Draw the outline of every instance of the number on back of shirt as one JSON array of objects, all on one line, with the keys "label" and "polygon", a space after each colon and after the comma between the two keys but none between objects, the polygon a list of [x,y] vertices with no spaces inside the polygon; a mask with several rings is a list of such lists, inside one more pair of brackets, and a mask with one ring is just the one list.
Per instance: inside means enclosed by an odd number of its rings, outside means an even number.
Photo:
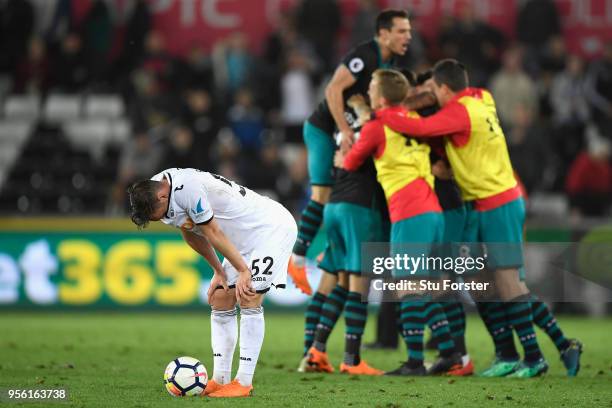
[{"label": "number on back of shirt", "polygon": [[234,184],[238,189],[239,193],[244,197],[246,194],[246,189],[243,187],[237,184],[232,182],[224,177],[217,174],[211,173],[210,173],[214,178],[224,183],[233,188]]},{"label": "number on back of shirt", "polygon": [[486,119],[488,129],[491,134],[489,140],[499,136],[503,136],[503,132],[501,127],[499,118],[496,112],[494,107],[489,107],[489,113]]}]

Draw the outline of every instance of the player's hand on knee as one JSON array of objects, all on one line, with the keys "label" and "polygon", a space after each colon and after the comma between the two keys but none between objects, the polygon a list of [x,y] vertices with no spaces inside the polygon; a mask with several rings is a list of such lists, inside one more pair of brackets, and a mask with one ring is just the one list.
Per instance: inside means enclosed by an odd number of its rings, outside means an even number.
[{"label": "player's hand on knee", "polygon": [[207,293],[208,303],[211,304],[214,291],[221,286],[226,293],[228,293],[229,289],[226,276],[224,272],[215,272],[210,284],[209,288]]},{"label": "player's hand on knee", "polygon": [[256,291],[252,287],[251,275],[250,271],[246,270],[246,271],[240,273],[238,279],[236,283],[236,296],[238,301],[241,302],[253,297],[256,295]]}]

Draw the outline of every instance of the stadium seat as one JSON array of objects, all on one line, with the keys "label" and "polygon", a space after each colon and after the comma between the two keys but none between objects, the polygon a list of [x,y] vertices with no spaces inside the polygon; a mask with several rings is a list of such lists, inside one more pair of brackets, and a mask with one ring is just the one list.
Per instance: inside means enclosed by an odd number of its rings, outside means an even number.
[{"label": "stadium seat", "polygon": [[81,106],[81,96],[75,95],[51,94],[46,101],[43,112],[45,120],[54,123],[61,123],[70,120],[75,120],[80,116]]},{"label": "stadium seat", "polygon": [[128,120],[115,120],[111,122],[111,142],[117,145],[122,145],[128,141],[130,137],[131,132],[131,128],[130,124]]},{"label": "stadium seat", "polygon": [[18,156],[21,148],[20,146],[12,145],[3,145],[0,149],[0,167],[5,169],[10,167]]},{"label": "stadium seat", "polygon": [[545,218],[548,217],[553,217],[564,218],[569,214],[569,210],[567,200],[563,194],[547,193],[534,193],[529,196],[528,206],[529,212],[532,216],[536,216]]},{"label": "stadium seat", "polygon": [[105,118],[110,119],[123,117],[125,112],[125,107],[122,99],[117,95],[91,95],[86,98],[84,106],[85,114],[87,117],[98,118]]},{"label": "stadium seat", "polygon": [[8,96],[4,104],[4,116],[8,119],[27,119],[34,120],[38,118],[40,114],[40,98],[35,95],[12,95]]},{"label": "stadium seat", "polygon": [[32,122],[24,120],[2,120],[0,123],[0,146],[7,145],[21,145],[27,138],[31,131],[33,126]]},{"label": "stadium seat", "polygon": [[89,150],[94,155],[102,154],[106,145],[111,140],[111,128],[108,120],[100,119],[96,120],[92,119],[79,120],[66,122],[63,127],[64,132],[74,148],[80,148]]},{"label": "stadium seat", "polygon": [[8,94],[11,91],[12,87],[12,78],[10,75],[4,74],[0,74],[0,96],[4,96]]},{"label": "stadium seat", "polygon": [[21,154],[23,146],[31,131],[32,127],[32,123],[25,121],[0,121],[0,186],[2,186],[8,174],[9,170],[13,165]]}]

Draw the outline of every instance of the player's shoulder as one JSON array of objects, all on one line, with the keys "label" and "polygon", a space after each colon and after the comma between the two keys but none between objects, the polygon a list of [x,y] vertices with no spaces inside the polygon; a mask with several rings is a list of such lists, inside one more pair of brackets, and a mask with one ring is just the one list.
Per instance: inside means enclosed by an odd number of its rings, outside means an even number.
[{"label": "player's shoulder", "polygon": [[483,101],[484,102],[490,104],[495,104],[493,96],[491,92],[487,89],[483,88],[479,88],[480,93],[480,97]]},{"label": "player's shoulder", "polygon": [[[491,92],[484,88],[479,88],[471,87],[461,92],[461,93],[457,101],[459,103],[453,105],[463,106],[483,104],[489,106],[495,106],[495,101],[493,96]],[[450,107],[454,108],[457,106],[452,106]]]},{"label": "player's shoulder", "polygon": [[170,168],[161,173],[168,175],[172,191],[175,196],[175,198],[180,199],[193,194],[195,191],[197,194],[201,194],[206,191],[207,177],[208,173],[201,170],[189,168]]},{"label": "player's shoulder", "polygon": [[159,176],[168,178],[172,184],[176,184],[176,182],[182,182],[185,180],[196,177],[195,169],[187,168],[168,168],[159,173],[155,177]]},{"label": "player's shoulder", "polygon": [[378,65],[378,52],[375,40],[371,40],[359,44],[350,50],[346,55],[342,61],[353,74],[358,74],[368,67],[369,69]]},{"label": "player's shoulder", "polygon": [[372,118],[365,123],[363,125],[360,132],[361,135],[370,135],[377,132],[381,132],[384,128],[383,122],[379,117],[375,116],[372,117]]},{"label": "player's shoulder", "polygon": [[375,39],[370,39],[372,40],[365,41],[358,44],[352,48],[347,55],[353,54],[370,55],[378,56],[378,47]]}]

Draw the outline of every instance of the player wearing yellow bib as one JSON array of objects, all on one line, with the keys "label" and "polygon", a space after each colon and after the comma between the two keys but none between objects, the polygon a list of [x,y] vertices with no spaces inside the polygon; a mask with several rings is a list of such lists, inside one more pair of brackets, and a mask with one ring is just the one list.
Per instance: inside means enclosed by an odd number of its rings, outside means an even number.
[{"label": "player wearing yellow bib", "polygon": [[494,101],[490,93],[484,89],[468,88],[468,77],[464,66],[454,60],[444,60],[437,63],[433,71],[434,82],[433,88],[442,110],[428,118],[412,119],[390,112],[381,112],[380,117],[383,123],[396,131],[418,137],[436,137],[445,136],[445,150],[463,197],[468,207],[468,219],[464,238],[465,242],[506,243],[502,251],[499,245],[488,245],[489,266],[494,272],[495,285],[501,299],[506,318],[516,332],[524,349],[525,355],[522,364],[514,363],[508,366],[508,374],[515,377],[533,377],[544,373],[549,368],[539,349],[534,330],[529,291],[519,277],[519,269],[523,264],[522,248],[522,228],[525,216],[524,202],[513,172],[504,135],[498,120]]},{"label": "player wearing yellow bib", "polygon": [[[384,126],[380,120],[371,120],[363,126],[359,140],[353,145],[345,157],[337,152],[338,158],[343,158],[343,169],[355,172],[367,158],[373,156],[378,178],[387,199],[391,224],[391,244],[404,244],[401,250],[410,257],[428,256],[435,244],[440,243],[443,237],[444,223],[439,203],[433,189],[434,180],[429,159],[430,146],[412,138],[408,138]],[[389,375],[420,375],[445,373],[461,364],[461,357],[455,350],[455,344],[451,337],[446,316],[440,304],[431,300],[430,294],[408,293],[401,298],[400,321],[403,337],[408,350],[408,360],[397,369],[386,373]],[[373,109],[383,108],[387,111],[406,117],[409,113],[401,106],[409,88],[408,81],[399,71],[381,69],[374,72],[369,88],[370,103]],[[440,357],[426,372],[423,362],[423,333],[425,324],[432,328],[433,336],[437,338]],[[393,270],[394,278],[426,278],[430,274],[424,267],[416,270]],[[409,115],[419,116],[413,112]],[[396,245],[393,251],[400,248]]]}]

